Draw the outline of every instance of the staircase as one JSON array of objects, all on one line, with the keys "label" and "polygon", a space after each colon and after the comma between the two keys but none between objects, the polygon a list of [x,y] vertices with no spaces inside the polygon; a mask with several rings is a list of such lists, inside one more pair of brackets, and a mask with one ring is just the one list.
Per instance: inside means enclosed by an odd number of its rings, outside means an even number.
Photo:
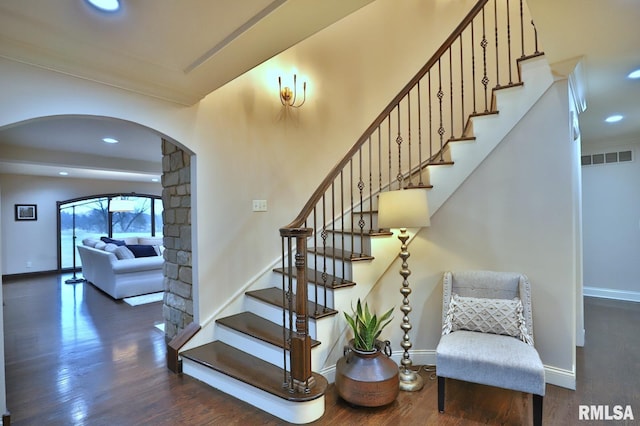
[{"label": "staircase", "polygon": [[[429,202],[432,215],[491,152],[552,84],[553,80],[546,61],[538,49],[535,32],[522,2],[512,8],[502,0],[480,0],[437,52],[379,116],[321,184],[295,220],[280,230],[282,241],[282,261],[233,303],[180,352],[183,372],[291,423],[310,423],[324,414],[324,393],[347,338],[341,311],[350,311],[352,300],[366,297],[398,255],[398,241],[389,230],[379,230],[376,222],[377,194],[383,191],[430,187]],[[496,58],[489,61],[488,34],[495,34]],[[518,60],[512,60],[513,44],[522,48]],[[482,47],[462,47],[466,39]],[[463,61],[462,51],[467,51],[472,59]],[[458,49],[461,53],[459,63],[452,56]],[[498,16],[506,17],[506,25],[502,26]],[[511,33],[511,23],[519,30]]]}]

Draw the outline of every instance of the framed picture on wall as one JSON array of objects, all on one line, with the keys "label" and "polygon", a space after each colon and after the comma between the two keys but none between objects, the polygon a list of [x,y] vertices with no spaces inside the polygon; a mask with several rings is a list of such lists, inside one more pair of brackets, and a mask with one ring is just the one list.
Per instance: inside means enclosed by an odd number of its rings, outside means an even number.
[{"label": "framed picture on wall", "polygon": [[15,221],[33,221],[37,220],[37,204],[15,204]]}]

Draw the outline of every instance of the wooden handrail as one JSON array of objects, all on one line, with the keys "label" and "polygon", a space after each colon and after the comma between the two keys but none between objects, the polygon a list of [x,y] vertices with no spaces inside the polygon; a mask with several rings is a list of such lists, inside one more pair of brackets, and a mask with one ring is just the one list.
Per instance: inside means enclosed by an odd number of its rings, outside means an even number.
[{"label": "wooden handrail", "polygon": [[398,104],[409,92],[427,73],[437,62],[446,51],[451,47],[453,43],[462,33],[484,7],[489,0],[479,0],[476,4],[449,36],[441,46],[418,72],[393,99],[365,131],[353,146],[346,154],[333,168],[317,188],[296,218],[289,224],[280,229],[282,230],[303,227],[305,222],[322,196],[330,187],[332,183],[353,157],[368,139],[375,129],[379,127]]},{"label": "wooden handrail", "polygon": [[[366,244],[367,239],[382,232],[375,222],[375,196],[382,191],[406,188],[414,187],[412,177],[418,177],[417,187],[428,188],[432,186],[423,179],[428,166],[454,164],[448,157],[448,143],[475,139],[468,131],[473,117],[497,113],[494,90],[521,85],[520,73],[513,82],[512,64],[512,37],[522,45],[520,60],[539,55],[534,25],[525,29],[524,0],[519,1],[519,34],[511,30],[510,18],[518,13],[510,7],[510,0],[494,0],[491,8],[488,0],[479,0],[437,50],[373,121],[341,160],[331,169],[293,221],[279,230],[282,240],[282,287],[283,323],[290,327],[282,329],[285,346],[290,348],[289,358],[283,350],[284,375],[283,382],[291,392],[307,391],[313,387],[308,324],[310,316],[333,311],[327,290],[339,285],[353,285],[350,268],[344,266],[351,262],[373,259]],[[525,38],[530,32],[536,51],[531,57],[525,53]],[[465,92],[465,81],[472,81],[470,92]],[[500,68],[506,76],[504,82],[500,81]],[[494,38],[495,44],[489,44],[488,33]],[[308,281],[307,271],[311,271],[313,283]],[[313,285],[313,291],[307,291],[307,285]]]}]

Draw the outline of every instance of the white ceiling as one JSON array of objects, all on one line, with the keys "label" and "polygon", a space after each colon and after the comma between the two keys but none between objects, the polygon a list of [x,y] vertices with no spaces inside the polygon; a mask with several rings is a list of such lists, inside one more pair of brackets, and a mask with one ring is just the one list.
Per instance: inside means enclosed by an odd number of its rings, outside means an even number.
[{"label": "white ceiling", "polygon": [[[193,105],[216,88],[374,0],[122,0],[122,10],[115,13],[103,13],[81,0],[1,0],[0,5],[0,57],[6,58],[91,80],[184,105]],[[161,174],[160,136],[130,123],[77,117],[33,121],[0,130],[0,173],[31,174],[56,176],[61,169],[78,178],[99,178],[147,181]],[[99,142],[107,133],[122,141],[114,146]],[[158,145],[157,156],[148,158],[149,146],[154,143]],[[12,161],[2,161],[9,153]]]},{"label": "white ceiling", "polygon": [[[234,78],[373,0],[123,0],[123,10],[114,14],[101,14],[81,0],[3,0],[0,4],[0,56],[96,81],[180,104],[191,105]],[[632,81],[624,78],[629,72],[640,67],[640,6],[637,0],[528,0],[545,53],[551,64],[582,57],[586,80],[587,111],[580,118],[583,141],[587,143],[614,139],[640,141],[640,80]],[[149,130],[125,122],[92,118],[66,117],[40,120],[0,129],[0,144],[3,153],[11,153],[12,162],[0,161],[0,173],[56,175],[63,166],[72,176],[147,181],[161,173],[160,148],[153,159],[141,146],[160,145],[160,137]],[[624,114],[625,120],[615,125],[604,124],[604,117],[614,113]],[[108,133],[122,142],[111,146],[99,142]]]},{"label": "white ceiling", "polygon": [[[532,13],[545,54],[551,64],[564,62],[573,58],[581,58],[584,70],[587,110],[579,117],[583,143],[593,145],[604,141],[621,140],[640,142],[640,79],[632,80],[625,77],[632,71],[640,68],[640,2],[635,0],[526,0]],[[621,114],[626,118],[617,124],[606,124],[603,119],[613,114]],[[563,68],[560,63],[556,69]]]}]

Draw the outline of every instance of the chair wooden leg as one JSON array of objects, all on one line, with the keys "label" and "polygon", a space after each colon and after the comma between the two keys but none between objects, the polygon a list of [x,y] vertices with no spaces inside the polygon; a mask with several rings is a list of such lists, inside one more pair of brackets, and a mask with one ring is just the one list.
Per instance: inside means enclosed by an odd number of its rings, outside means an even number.
[{"label": "chair wooden leg", "polygon": [[533,422],[534,426],[542,426],[543,408],[543,396],[535,394],[533,394]]},{"label": "chair wooden leg", "polygon": [[445,377],[438,376],[438,409],[440,413],[444,413],[445,391]]}]

